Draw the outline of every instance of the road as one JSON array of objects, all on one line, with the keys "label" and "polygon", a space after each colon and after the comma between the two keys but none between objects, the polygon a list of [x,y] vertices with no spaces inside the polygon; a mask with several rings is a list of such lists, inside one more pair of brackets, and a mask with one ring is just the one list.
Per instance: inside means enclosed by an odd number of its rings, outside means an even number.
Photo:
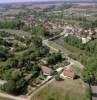
[{"label": "road", "polygon": [[65,31],[61,32],[59,35],[49,38],[50,39],[46,39],[42,41],[43,45],[45,45],[49,47],[51,49],[55,51],[59,51],[59,50],[48,44],[48,41],[52,40],[65,35]]},{"label": "road", "polygon": [[[44,40],[43,41],[43,45],[49,46],[48,47],[52,50],[58,52],[59,50],[49,44],[48,41],[53,40],[51,39],[55,39],[55,38],[60,36],[60,37],[64,35],[65,34],[64,31],[63,32],[56,36],[55,37]],[[80,68],[83,69],[84,67],[81,63],[77,61],[72,59],[72,58],[67,57],[69,62],[72,63],[74,63],[75,66]],[[66,54],[64,52],[62,56],[66,57]]]},{"label": "road", "polygon": [[32,97],[44,88],[54,81],[55,79],[54,78],[52,79],[40,87],[32,93],[32,94],[25,98],[24,96],[24,98],[22,97],[15,96],[4,93],[0,93],[0,96],[6,98],[10,99],[11,100],[31,100]]},{"label": "road", "polygon": [[44,88],[54,81],[55,79],[54,78],[52,79],[39,88],[33,92],[30,96],[29,95],[27,100],[31,100],[33,96],[43,89]]},{"label": "road", "polygon": [[0,93],[0,97],[9,98],[7,99],[14,100],[28,100],[28,99],[20,97],[9,95],[4,93]]},{"label": "road", "polygon": [[75,60],[73,60],[73,59],[68,57],[68,60],[69,62],[74,64],[75,66],[76,67],[77,67],[81,69],[85,68],[84,67],[81,63]]}]

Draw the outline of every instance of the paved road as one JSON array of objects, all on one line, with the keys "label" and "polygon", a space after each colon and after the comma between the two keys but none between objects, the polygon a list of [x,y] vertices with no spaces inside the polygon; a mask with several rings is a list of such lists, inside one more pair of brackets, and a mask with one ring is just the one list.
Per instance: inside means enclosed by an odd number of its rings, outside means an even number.
[{"label": "paved road", "polygon": [[42,41],[43,45],[45,45],[49,47],[51,49],[57,52],[58,50],[59,52],[59,50],[52,46],[48,44],[48,41],[55,39],[58,37],[64,36],[65,35],[65,31],[61,32],[59,35],[49,38],[50,39],[46,39]]},{"label": "paved road", "polygon": [[[83,69],[84,67],[81,63],[75,60],[73,60],[73,59],[68,57],[68,61],[72,63],[74,63],[75,66],[80,68]],[[43,40],[43,44],[47,46],[51,49],[57,52],[59,51],[59,50],[49,44],[48,41],[52,39],[45,39],[47,40]],[[64,52],[62,56],[66,57],[66,54]],[[60,36],[63,36],[63,32],[62,32]],[[56,38],[56,37],[55,36],[55,38]],[[53,37],[53,39],[54,39],[54,38]]]}]

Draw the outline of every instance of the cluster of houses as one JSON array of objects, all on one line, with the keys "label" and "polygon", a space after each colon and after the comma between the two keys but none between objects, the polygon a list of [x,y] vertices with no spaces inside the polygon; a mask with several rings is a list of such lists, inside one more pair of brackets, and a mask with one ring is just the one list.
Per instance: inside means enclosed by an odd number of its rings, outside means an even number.
[{"label": "cluster of houses", "polygon": [[75,26],[67,24],[65,24],[64,28],[65,26],[64,31],[64,35],[65,33],[64,37],[67,37],[69,35],[73,35],[77,37],[78,39],[82,40],[82,43],[85,44],[93,39],[97,38],[97,29],[96,28],[94,29],[85,29]]},{"label": "cluster of houses", "polygon": [[[60,78],[64,79],[69,78],[74,79],[76,75],[75,74],[73,70],[72,71],[73,64],[69,64],[68,66],[58,68],[57,70],[56,68],[56,72],[60,75]],[[53,69],[50,68],[46,66],[42,66],[41,68],[43,75],[50,76],[52,76],[54,72]]]}]

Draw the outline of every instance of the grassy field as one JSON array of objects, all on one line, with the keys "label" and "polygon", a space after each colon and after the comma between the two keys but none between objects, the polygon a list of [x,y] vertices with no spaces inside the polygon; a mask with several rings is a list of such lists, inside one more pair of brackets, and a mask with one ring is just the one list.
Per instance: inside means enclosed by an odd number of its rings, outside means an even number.
[{"label": "grassy field", "polygon": [[88,85],[83,82],[83,81],[79,79],[77,80],[67,79],[63,81],[55,81],[49,85],[41,91],[37,93],[33,98],[32,96],[32,100],[90,100],[88,93]]},{"label": "grassy field", "polygon": [[[88,53],[90,56],[90,53],[86,52],[85,51],[70,45],[68,43],[64,42],[64,45],[61,45],[57,43],[54,41],[49,41],[49,44],[56,48],[57,49],[61,50],[65,55],[74,54],[75,54],[75,55],[80,53],[83,54],[85,55],[83,56],[88,56]],[[91,56],[96,56],[92,54]],[[63,39],[65,38],[60,38]]]},{"label": "grassy field", "polygon": [[59,45],[52,41],[49,41],[48,44],[59,50],[60,50],[65,54],[67,55],[70,54],[70,51]]}]

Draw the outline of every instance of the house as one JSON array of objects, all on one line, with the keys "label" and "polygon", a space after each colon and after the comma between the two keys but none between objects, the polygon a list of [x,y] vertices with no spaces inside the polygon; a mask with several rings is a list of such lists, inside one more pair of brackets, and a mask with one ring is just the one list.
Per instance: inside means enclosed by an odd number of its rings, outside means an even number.
[{"label": "house", "polygon": [[60,78],[64,79],[69,78],[74,79],[75,75],[73,71],[69,69],[64,70],[60,75]]},{"label": "house", "polygon": [[53,72],[53,70],[52,69],[45,66],[43,66],[42,65],[41,70],[44,75],[51,76]]},{"label": "house", "polygon": [[89,35],[87,38],[82,38],[82,43],[85,44],[91,40],[92,39]]}]

